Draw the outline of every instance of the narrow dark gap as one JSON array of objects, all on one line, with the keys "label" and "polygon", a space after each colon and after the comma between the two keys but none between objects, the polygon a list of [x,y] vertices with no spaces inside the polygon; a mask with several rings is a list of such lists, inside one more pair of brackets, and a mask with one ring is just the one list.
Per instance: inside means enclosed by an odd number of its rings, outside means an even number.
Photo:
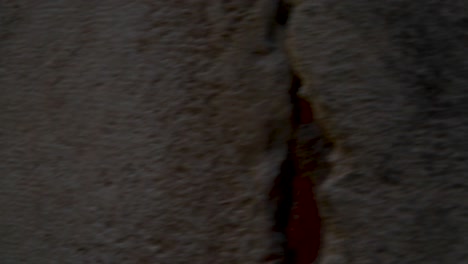
[{"label": "narrow dark gap", "polygon": [[277,10],[275,18],[276,22],[281,25],[286,25],[288,21],[291,8],[291,5],[287,3],[283,0],[277,0],[278,2]]},{"label": "narrow dark gap", "polygon": [[278,234],[281,234],[283,238],[279,242],[283,252],[274,252],[264,260],[269,261],[280,259],[282,264],[294,264],[293,257],[293,253],[288,249],[286,233],[289,221],[289,217],[293,203],[293,178],[295,174],[294,161],[289,152],[283,163],[282,162],[280,173],[276,178],[272,189],[270,193],[270,200],[274,202],[275,209],[274,216],[274,221],[273,231]]},{"label": "narrow dark gap", "polygon": [[[292,111],[290,118],[291,128],[291,137],[288,142],[288,153],[281,165],[281,169],[269,194],[275,209],[273,231],[282,235],[283,239],[280,241],[283,252],[277,252],[266,257],[265,261],[269,263],[294,264],[311,264],[317,259],[321,239],[319,210],[313,192],[314,184],[310,178],[314,173],[320,160],[324,159],[322,155],[326,155],[327,151],[322,151],[318,146],[325,146],[326,150],[331,148],[327,141],[320,133],[308,137],[310,127],[318,128],[313,119],[312,109],[306,100],[297,95],[302,83],[300,77],[291,70],[292,77],[289,92]],[[278,27],[287,27],[288,21],[292,7],[283,0],[278,1],[274,24]],[[305,133],[307,137],[302,138]]]},{"label": "narrow dark gap", "polygon": [[[284,238],[281,245],[283,252],[279,257],[281,260],[281,264],[296,264],[294,253],[288,246],[288,242],[287,231],[290,220],[290,216],[294,201],[294,194],[293,181],[297,174],[295,163],[295,141],[292,137],[288,143],[288,152],[286,157],[281,166],[281,169],[279,174],[275,180],[273,187],[270,193],[270,199],[275,202],[276,209],[274,216],[275,223],[273,227],[274,232],[282,234]],[[297,76],[293,75],[290,91],[290,101],[293,106],[291,117],[290,115],[293,135],[299,124],[300,118],[300,108],[298,102],[297,93],[301,83],[300,79]]]},{"label": "narrow dark gap", "polygon": [[[311,180],[307,175],[317,167],[315,161],[310,165],[309,159],[311,156],[313,161],[320,158],[315,156],[316,150],[313,146],[317,146],[317,139],[313,139],[311,150],[303,150],[303,140],[299,139],[299,130],[313,123],[313,116],[311,108],[305,99],[298,97],[297,93],[301,85],[301,79],[293,73],[290,90],[290,101],[293,107],[290,118],[292,129],[291,137],[288,143],[288,153],[281,166],[280,173],[276,178],[272,189],[269,194],[271,200],[275,206],[273,231],[282,235],[284,239],[281,241],[282,253],[268,256],[267,261],[276,260],[280,259],[282,264],[310,264],[317,258],[320,241],[320,219],[317,206],[313,192],[313,184]],[[309,156],[304,157],[304,154]]]},{"label": "narrow dark gap", "polygon": [[277,38],[279,38],[278,30],[279,31],[283,30],[286,26],[289,18],[289,14],[291,10],[292,6],[284,1],[286,0],[271,0],[275,6],[274,13],[272,14],[272,18],[267,24],[266,34],[265,36],[267,41],[275,47],[282,40]]},{"label": "narrow dark gap", "polygon": [[291,87],[289,91],[291,104],[293,105],[291,120],[293,131],[297,130],[301,122],[301,115],[303,115],[302,110],[303,110],[301,106],[301,100],[298,96],[297,94],[299,90],[299,89],[302,85],[302,83],[300,79],[296,74],[292,73],[292,76]]}]

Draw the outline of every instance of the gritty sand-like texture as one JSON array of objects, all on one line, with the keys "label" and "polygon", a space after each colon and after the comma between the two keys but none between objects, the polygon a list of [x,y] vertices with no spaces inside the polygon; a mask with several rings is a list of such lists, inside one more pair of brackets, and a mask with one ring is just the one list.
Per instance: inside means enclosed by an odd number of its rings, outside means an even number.
[{"label": "gritty sand-like texture", "polygon": [[0,259],[1,264],[38,263],[256,263],[272,250],[271,213],[266,205],[268,190],[287,152],[286,142],[290,134],[289,68],[271,23],[275,8],[271,1],[82,1],[0,1],[1,32],[0,45],[0,174]]},{"label": "gritty sand-like texture", "polygon": [[468,263],[468,205],[467,200],[468,136],[468,1],[362,1],[306,0],[297,2],[289,23],[288,46],[293,67],[302,80],[301,93],[312,102],[316,118],[334,146],[331,156],[332,171],[319,190],[326,235],[320,263],[332,264],[345,263]]},{"label": "gritty sand-like texture", "polygon": [[[280,252],[278,234],[272,234],[274,205],[268,196],[288,154],[288,142],[295,142],[293,156],[300,172],[313,178],[323,227],[319,264],[425,263],[462,264],[468,262],[468,139],[468,1],[285,0],[278,10],[278,1],[264,0],[145,0],[63,1],[0,0],[0,264],[156,263],[161,264],[206,263],[260,263],[270,255]],[[312,105],[313,120],[299,127],[293,120],[295,90]]]}]

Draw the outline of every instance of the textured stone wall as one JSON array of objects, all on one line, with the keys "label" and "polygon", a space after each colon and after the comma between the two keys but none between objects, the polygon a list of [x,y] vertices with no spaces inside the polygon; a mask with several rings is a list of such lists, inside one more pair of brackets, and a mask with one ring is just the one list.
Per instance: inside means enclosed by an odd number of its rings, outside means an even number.
[{"label": "textured stone wall", "polygon": [[[295,208],[294,184],[308,175],[315,189],[322,226],[318,264],[359,263],[465,263],[468,259],[468,207],[466,201],[468,162],[468,74],[468,1],[283,0],[184,0],[40,1],[0,0],[0,258],[2,264],[31,263],[309,263],[307,257],[281,259],[291,227],[308,230],[304,223],[280,223],[288,214],[307,211],[313,204]],[[312,113],[306,113],[302,104],[310,104]],[[278,178],[286,179],[287,184],[278,184]]]},{"label": "textured stone wall", "polygon": [[347,1],[316,0],[298,2],[289,21],[288,48],[292,63],[303,84],[299,91],[312,103],[316,119],[334,146],[330,158],[332,170],[322,185],[318,188],[325,227],[321,263],[466,263],[468,259],[468,220],[467,186],[468,156],[468,50],[468,1],[375,1],[367,0]]},{"label": "textured stone wall", "polygon": [[90,1],[2,1],[0,11],[2,34],[0,44],[1,165],[0,190],[0,262],[5,264],[32,263],[256,263],[272,250],[271,221],[266,203],[268,190],[286,154],[290,127],[289,67],[270,26],[275,9],[270,1]]}]

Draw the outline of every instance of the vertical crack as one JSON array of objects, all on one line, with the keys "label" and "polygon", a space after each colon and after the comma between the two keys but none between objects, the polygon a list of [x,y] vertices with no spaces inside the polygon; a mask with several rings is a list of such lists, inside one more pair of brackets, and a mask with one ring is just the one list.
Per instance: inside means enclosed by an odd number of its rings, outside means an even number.
[{"label": "vertical crack", "polygon": [[276,178],[272,189],[269,194],[271,202],[273,201],[275,207],[274,218],[274,225],[272,229],[274,233],[280,235],[279,239],[274,243],[278,243],[281,251],[274,252],[266,257],[264,261],[280,260],[282,264],[292,264],[292,252],[288,250],[286,232],[289,221],[289,217],[293,203],[293,183],[292,179],[295,174],[294,161],[289,152],[282,164],[280,172]]},{"label": "vertical crack", "polygon": [[291,98],[293,105],[292,123],[293,133],[289,145],[289,156],[292,161],[294,168],[294,174],[290,175],[292,183],[288,192],[292,194],[291,198],[292,202],[288,216],[288,223],[285,231],[285,235],[287,243],[285,264],[309,264],[314,262],[318,256],[321,237],[319,209],[315,200],[313,178],[317,176],[316,171],[320,160],[323,160],[325,142],[326,142],[313,120],[313,114],[310,106],[306,100],[298,96],[297,93],[301,85],[300,79],[294,75],[291,90]]},{"label": "vertical crack", "polygon": [[289,17],[290,9],[291,9],[291,5],[283,0],[279,0],[278,3],[275,19],[276,22],[280,25],[286,25],[288,21]]},{"label": "vertical crack", "polygon": [[[300,77],[295,74],[291,66],[292,78],[289,91],[292,112],[290,118],[290,123],[292,130],[291,137],[288,142],[288,153],[281,166],[280,174],[275,179],[274,185],[269,194],[270,199],[275,207],[273,232],[281,234],[282,238],[279,242],[282,252],[277,252],[266,257],[264,262],[287,264],[311,264],[318,258],[321,237],[319,209],[315,200],[314,185],[322,181],[324,176],[328,171],[328,164],[325,159],[333,146],[325,137],[314,120],[312,109],[307,101],[299,96],[298,92],[302,84]],[[277,5],[276,14],[272,22],[273,26],[270,31],[275,32],[288,26],[288,21],[292,7],[286,0],[276,1]],[[281,38],[275,41],[283,41]]]},{"label": "vertical crack", "polygon": [[299,126],[301,121],[302,109],[300,104],[301,100],[298,96],[297,94],[302,84],[301,80],[300,79],[296,74],[292,73],[292,77],[291,86],[289,92],[290,96],[290,100],[293,107],[292,108],[291,122],[292,124],[293,133],[297,130]]}]

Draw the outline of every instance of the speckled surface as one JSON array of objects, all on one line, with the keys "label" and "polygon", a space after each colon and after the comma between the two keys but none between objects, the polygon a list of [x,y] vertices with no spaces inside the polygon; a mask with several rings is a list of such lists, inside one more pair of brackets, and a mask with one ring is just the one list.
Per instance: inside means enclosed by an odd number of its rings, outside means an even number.
[{"label": "speckled surface", "polygon": [[330,156],[319,158],[325,170],[304,172],[315,180],[324,236],[318,264],[467,263],[468,211],[466,200],[468,162],[468,106],[467,1],[290,0],[291,7],[275,18],[276,1],[265,0],[181,1],[143,0],[63,1],[0,0],[0,188],[0,259],[2,264],[33,263],[161,263],[259,263],[278,247],[271,228],[274,223],[267,196],[286,156],[292,128],[290,92],[292,69],[301,82],[299,94],[311,103],[315,123],[297,131],[298,155],[307,164],[318,149],[308,149],[318,129],[330,144]]},{"label": "speckled surface", "polygon": [[323,259],[318,263],[466,263],[468,259],[468,206],[466,202],[468,162],[468,141],[466,137],[468,130],[468,90],[467,15],[468,1],[370,1],[298,0],[289,21],[288,48],[292,65],[304,84],[299,92],[312,102],[315,117],[335,147],[329,159],[332,163],[332,171],[319,190],[326,237],[322,249]]},{"label": "speckled surface", "polygon": [[286,142],[289,136],[290,105],[288,92],[290,81],[289,67],[270,26],[274,6],[268,1],[84,1],[1,1],[2,35],[0,42],[0,106],[0,149],[1,170],[0,185],[0,262],[5,264],[30,263],[256,263],[272,248],[270,229],[272,220],[265,204],[268,189],[286,154]]}]

